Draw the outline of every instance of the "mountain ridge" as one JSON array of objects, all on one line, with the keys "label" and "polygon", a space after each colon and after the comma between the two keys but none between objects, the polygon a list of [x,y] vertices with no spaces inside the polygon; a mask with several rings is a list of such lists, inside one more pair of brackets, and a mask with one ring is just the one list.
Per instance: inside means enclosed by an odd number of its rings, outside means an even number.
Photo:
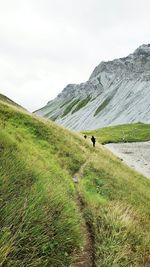
[{"label": "mountain ridge", "polygon": [[146,45],[143,45],[138,48],[131,54],[126,57],[112,60],[107,62],[103,61],[95,68],[87,82],[79,84],[68,84],[63,90],[54,100],[48,102],[46,106],[35,112],[39,115],[54,120],[58,123],[63,125],[68,128],[79,131],[82,130],[91,130],[107,126],[128,123],[135,122],[139,122],[149,123],[150,121],[150,68],[150,44]]},{"label": "mountain ridge", "polygon": [[27,111],[26,109],[11,99],[4,95],[0,93],[0,102],[8,104],[13,106],[24,110]]}]

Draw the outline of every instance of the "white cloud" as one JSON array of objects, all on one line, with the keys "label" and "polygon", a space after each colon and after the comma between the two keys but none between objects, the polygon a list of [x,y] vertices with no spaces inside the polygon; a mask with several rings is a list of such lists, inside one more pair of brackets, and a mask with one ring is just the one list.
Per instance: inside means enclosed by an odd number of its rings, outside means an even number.
[{"label": "white cloud", "polygon": [[53,98],[69,83],[85,81],[90,75],[94,67],[102,60],[111,60],[115,58],[127,55],[143,43],[149,43],[150,37],[149,27],[150,25],[150,19],[149,14],[150,4],[149,0],[121,0],[104,0],[41,0],[0,0],[0,84],[1,92],[12,98],[31,110],[39,108],[52,98]]}]

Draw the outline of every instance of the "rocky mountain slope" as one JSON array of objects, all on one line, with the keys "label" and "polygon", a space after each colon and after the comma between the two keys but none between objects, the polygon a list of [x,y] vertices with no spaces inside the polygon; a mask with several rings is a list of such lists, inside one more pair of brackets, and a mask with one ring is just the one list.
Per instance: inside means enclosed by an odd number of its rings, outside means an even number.
[{"label": "rocky mountain slope", "polygon": [[54,120],[68,128],[76,130],[87,130],[100,128],[109,125],[114,125],[135,122],[141,122],[150,123],[150,44],[146,45],[143,45],[136,49],[134,53],[124,58],[116,59],[112,61],[105,62],[101,62],[94,70],[88,81],[86,83],[76,84],[70,84],[52,101],[48,102],[46,106],[35,112],[39,115]]}]

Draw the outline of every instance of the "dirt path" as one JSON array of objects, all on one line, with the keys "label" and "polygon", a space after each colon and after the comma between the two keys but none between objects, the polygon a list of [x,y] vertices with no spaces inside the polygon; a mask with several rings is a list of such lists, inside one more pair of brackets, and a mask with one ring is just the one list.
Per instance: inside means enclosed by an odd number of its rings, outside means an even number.
[{"label": "dirt path", "polygon": [[94,248],[94,237],[93,237],[91,225],[90,225],[85,221],[84,214],[83,215],[85,206],[84,203],[84,202],[79,192],[78,187],[79,180],[82,179],[84,169],[87,164],[87,161],[86,163],[82,165],[78,173],[75,174],[73,178],[75,184],[77,195],[76,201],[80,212],[84,222],[83,227],[83,233],[85,237],[85,242],[83,250],[76,260],[76,262],[70,267],[95,267]]},{"label": "dirt path", "polygon": [[117,156],[120,158],[129,166],[145,176],[146,177],[150,179],[150,142],[139,142],[135,143],[126,143],[112,144],[108,144],[104,146],[107,148]]}]

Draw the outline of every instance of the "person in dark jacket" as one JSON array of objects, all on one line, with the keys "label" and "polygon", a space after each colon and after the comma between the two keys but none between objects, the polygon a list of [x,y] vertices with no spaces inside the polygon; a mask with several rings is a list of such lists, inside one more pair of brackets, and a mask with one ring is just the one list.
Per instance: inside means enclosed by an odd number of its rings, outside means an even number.
[{"label": "person in dark jacket", "polygon": [[96,139],[93,135],[91,138],[92,144],[93,142],[93,147],[95,147]]}]

